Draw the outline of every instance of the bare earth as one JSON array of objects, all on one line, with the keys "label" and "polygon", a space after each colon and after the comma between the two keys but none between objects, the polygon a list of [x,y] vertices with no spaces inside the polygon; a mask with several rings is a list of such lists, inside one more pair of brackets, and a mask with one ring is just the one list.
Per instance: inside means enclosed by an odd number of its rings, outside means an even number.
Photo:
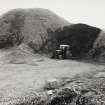
[{"label": "bare earth", "polygon": [[70,60],[54,60],[44,57],[36,57],[31,60],[31,62],[29,62],[26,64],[1,64],[0,69],[0,105],[7,105],[11,102],[18,101],[20,101],[21,97],[27,97],[34,94],[35,93],[41,89],[45,84],[46,80],[52,79],[55,78],[69,77],[73,77],[76,76],[81,75],[81,76],[85,74],[87,77],[88,75],[88,74],[95,71],[97,72],[103,70],[105,67],[104,65],[100,65],[96,64],[86,63]]}]

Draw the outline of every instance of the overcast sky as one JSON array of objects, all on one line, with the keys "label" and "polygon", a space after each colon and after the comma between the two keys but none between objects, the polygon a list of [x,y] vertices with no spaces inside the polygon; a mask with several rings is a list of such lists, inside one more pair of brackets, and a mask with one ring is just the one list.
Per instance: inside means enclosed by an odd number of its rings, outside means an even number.
[{"label": "overcast sky", "polygon": [[0,14],[2,14],[11,9],[18,8],[46,8],[54,12],[60,16],[64,17],[67,20],[73,23],[80,23],[80,22],[89,24],[90,25],[96,26],[101,28],[105,28],[105,0],[0,0]]}]

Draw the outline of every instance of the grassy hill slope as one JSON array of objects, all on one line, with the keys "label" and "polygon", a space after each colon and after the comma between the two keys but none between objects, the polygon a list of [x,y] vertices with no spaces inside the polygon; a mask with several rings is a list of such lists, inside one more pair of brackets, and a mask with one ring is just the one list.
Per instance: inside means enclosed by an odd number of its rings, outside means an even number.
[{"label": "grassy hill slope", "polygon": [[27,43],[33,42],[36,50],[40,50],[40,49],[42,46],[46,41],[48,36],[47,29],[49,28],[54,31],[55,30],[60,27],[66,26],[71,24],[65,20],[62,18],[61,18],[52,12],[46,9],[41,9],[37,8],[39,9],[17,9],[10,11],[2,16],[0,19],[0,48],[10,47],[24,43],[29,44]]}]

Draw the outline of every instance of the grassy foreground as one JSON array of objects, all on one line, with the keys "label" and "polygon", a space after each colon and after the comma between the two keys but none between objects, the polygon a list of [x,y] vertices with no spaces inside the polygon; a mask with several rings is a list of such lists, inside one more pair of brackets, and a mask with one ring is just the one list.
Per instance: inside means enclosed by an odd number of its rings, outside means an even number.
[{"label": "grassy foreground", "polygon": [[0,105],[104,105],[104,97],[105,99],[104,90],[105,92],[104,85],[105,78],[104,74],[105,74],[104,68],[105,66],[103,65],[79,62],[71,60],[52,60],[45,57],[37,56],[36,57],[30,60],[30,62],[27,61],[26,63],[22,64],[2,64],[0,70]]}]

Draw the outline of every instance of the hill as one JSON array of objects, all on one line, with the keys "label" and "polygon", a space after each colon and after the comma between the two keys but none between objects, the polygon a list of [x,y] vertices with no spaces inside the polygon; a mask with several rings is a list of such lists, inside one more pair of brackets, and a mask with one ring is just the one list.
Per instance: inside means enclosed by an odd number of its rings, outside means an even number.
[{"label": "hill", "polygon": [[36,48],[34,49],[38,50],[40,49],[43,43],[45,43],[48,35],[47,30],[49,28],[54,31],[55,30],[60,27],[66,26],[71,24],[62,18],[58,16],[52,12],[46,9],[41,9],[37,8],[39,9],[17,9],[10,11],[2,16],[0,19],[0,48],[12,47],[13,46],[18,45],[22,43],[26,43],[27,44],[31,42],[32,42],[37,46],[35,46]]},{"label": "hill", "polygon": [[[12,50],[12,53],[16,53],[17,52],[21,55],[23,55],[22,50],[20,50],[20,45],[24,49],[23,47],[27,45],[26,50],[29,46],[34,52],[32,53],[47,53],[47,54],[51,53],[56,49],[58,49],[58,46],[61,44],[69,44],[71,48],[70,49],[72,53],[73,57],[78,57],[83,58],[87,56],[90,58],[95,59],[100,59],[100,57],[103,58],[104,53],[104,49],[105,43],[104,45],[105,40],[105,36],[104,31],[96,27],[90,26],[86,24],[78,23],[80,24],[72,24],[68,22],[62,18],[58,16],[52,12],[46,9],[41,9],[38,8],[34,9],[17,9],[10,11],[3,15],[0,19],[0,49],[7,49],[14,48],[14,50]],[[12,59],[15,57],[11,57]]]},{"label": "hill", "polygon": [[[40,50],[44,49],[45,45],[47,42],[48,37],[48,33],[47,30],[50,29],[53,31],[54,31],[59,28],[69,25],[71,24],[62,18],[58,16],[54,13],[46,9],[42,9],[38,8],[35,9],[15,9],[10,11],[6,13],[0,17],[0,47],[1,51],[3,48],[3,52],[8,52],[4,58],[1,59],[9,60],[13,62],[17,61],[24,62],[24,58],[27,58],[23,56],[26,56],[26,54],[28,58],[28,56],[33,55],[31,54],[38,51],[42,51]],[[25,53],[27,52],[26,50],[30,50],[26,48],[31,47],[34,51],[29,54]],[[23,51],[24,47],[25,47],[25,51],[24,53],[24,49]],[[18,56],[19,55],[21,56]]]}]

